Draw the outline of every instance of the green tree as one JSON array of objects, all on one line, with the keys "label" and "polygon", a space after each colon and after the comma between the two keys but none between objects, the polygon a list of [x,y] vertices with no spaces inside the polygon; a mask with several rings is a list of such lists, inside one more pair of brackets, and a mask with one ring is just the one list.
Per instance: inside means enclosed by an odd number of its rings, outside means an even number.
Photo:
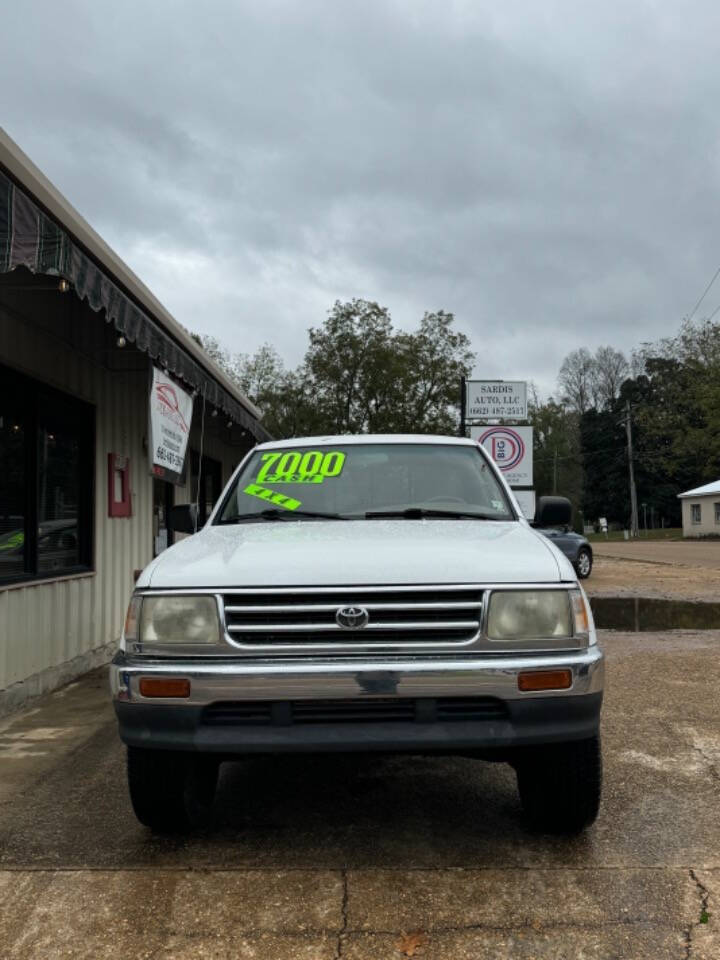
[{"label": "green tree", "polygon": [[[683,324],[675,336],[644,344],[632,354],[629,364],[623,354],[609,346],[599,348],[594,355],[585,348],[571,352],[562,363],[558,380],[566,410],[580,415],[578,424],[583,472],[583,508],[588,519],[603,515],[626,526],[629,522],[630,502],[625,423],[627,402],[630,406],[638,503],[647,503],[648,515],[675,525],[681,521],[677,493],[720,477],[720,325],[707,319]],[[536,439],[536,473],[538,490],[548,487],[541,462],[543,441]],[[537,416],[550,414],[538,409]]]},{"label": "green tree", "polygon": [[644,444],[638,451],[638,461],[645,465],[654,478],[651,502],[659,502],[658,509],[676,525],[680,519],[678,492],[718,479],[720,475],[720,324],[704,319],[693,323],[685,322],[676,336],[643,345],[636,355],[643,372],[626,385],[634,405],[633,416]]},{"label": "green tree", "polygon": [[393,327],[388,311],[374,302],[356,299],[345,303],[336,302],[322,326],[309,329],[309,345],[305,358],[305,368],[312,384],[320,417],[327,432],[346,434],[365,432],[387,416],[391,404],[396,401],[400,362],[393,350]]},{"label": "green tree", "polygon": [[317,435],[327,431],[316,402],[311,381],[305,369],[301,366],[296,371],[285,371],[275,387],[263,396],[261,407],[263,414],[263,423],[274,438],[280,438]]},{"label": "green tree", "polygon": [[400,361],[401,391],[399,407],[394,416],[394,429],[401,432],[449,434],[457,432],[459,388],[461,378],[470,376],[475,359],[468,337],[454,328],[454,314],[441,311],[425,314],[417,331],[411,334],[399,333],[394,337],[396,354]]},{"label": "green tree", "polygon": [[638,500],[647,502],[657,514],[673,525],[680,524],[680,506],[676,495],[685,490],[717,478],[720,474],[720,397],[718,393],[718,378],[720,370],[691,360],[684,362],[673,358],[658,357],[646,359],[646,374],[625,383],[622,396],[630,401],[634,431]]},{"label": "green tree", "polygon": [[283,362],[276,349],[272,345],[265,343],[253,355],[243,354],[236,354],[233,363],[237,381],[245,394],[252,402],[261,407],[282,388],[287,373]]},{"label": "green tree", "polygon": [[474,359],[467,336],[454,328],[454,315],[443,311],[425,314],[417,330],[409,333],[394,330],[388,311],[374,302],[353,300],[345,303],[336,302],[323,326],[309,331],[310,345],[306,355],[305,366],[312,383],[320,418],[326,430],[341,433],[377,432],[456,433],[459,421],[459,380],[470,373]]},{"label": "green tree", "polygon": [[336,301],[323,325],[308,331],[309,343],[303,363],[295,371],[287,371],[275,348],[265,343],[254,355],[232,354],[214,338],[192,335],[263,412],[263,424],[277,438],[322,433],[348,434],[367,432],[457,433],[459,418],[459,378],[469,375],[474,360],[468,337],[454,328],[454,316],[442,310],[424,315],[417,331],[395,331],[388,310],[372,301],[356,299],[344,303]]},{"label": "green tree", "polygon": [[583,483],[582,458],[579,425],[580,418],[576,412],[568,409],[551,397],[544,404],[536,398],[530,402],[528,412],[529,423],[534,427],[534,483],[537,496],[551,495],[555,494],[568,497],[576,510],[582,509]]},{"label": "green tree", "polygon": [[[648,361],[648,370],[654,373],[653,378],[645,375],[624,381],[619,397],[602,410],[588,410],[581,419],[580,428],[586,486],[584,500],[586,515],[592,519],[603,516],[628,528],[631,514],[626,423],[628,402],[630,407],[633,442],[634,469],[638,503],[647,505],[647,515],[672,526],[680,523],[680,509],[676,494],[687,487],[686,481],[695,468],[677,456],[674,434],[686,428],[690,418],[681,403],[682,382],[688,371],[674,361]],[[658,365],[663,367],[663,375],[659,376]]]},{"label": "green tree", "polygon": [[616,401],[604,410],[589,409],[580,417],[579,428],[584,479],[583,514],[588,522],[596,521],[601,516],[626,526],[630,512],[627,459],[626,454],[625,429],[622,423],[622,414],[619,408],[620,402]]}]

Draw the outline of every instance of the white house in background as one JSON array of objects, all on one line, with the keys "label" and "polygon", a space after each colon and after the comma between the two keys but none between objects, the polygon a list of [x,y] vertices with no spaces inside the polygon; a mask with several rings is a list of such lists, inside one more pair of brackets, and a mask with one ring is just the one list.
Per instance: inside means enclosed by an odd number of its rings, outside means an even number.
[{"label": "white house in background", "polygon": [[711,534],[720,536],[720,479],[678,495],[682,502],[682,514],[683,536],[688,537],[706,536]]}]

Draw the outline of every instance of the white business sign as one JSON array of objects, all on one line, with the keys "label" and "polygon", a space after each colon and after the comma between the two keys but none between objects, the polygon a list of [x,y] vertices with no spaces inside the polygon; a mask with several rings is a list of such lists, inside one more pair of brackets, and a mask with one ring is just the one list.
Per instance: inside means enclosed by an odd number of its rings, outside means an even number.
[{"label": "white business sign", "polygon": [[480,380],[466,382],[466,419],[506,419],[523,420],[527,419],[527,386],[525,381]]},{"label": "white business sign", "polygon": [[525,518],[529,521],[534,520],[536,505],[536,496],[534,490],[514,490],[513,493],[518,503]]},{"label": "white business sign", "polygon": [[154,476],[176,483],[181,483],[192,417],[193,397],[172,380],[157,367],[153,367],[150,400],[151,470]]},{"label": "white business sign", "polygon": [[524,427],[485,426],[470,428],[471,439],[483,446],[499,467],[510,487],[533,486],[533,427]]}]

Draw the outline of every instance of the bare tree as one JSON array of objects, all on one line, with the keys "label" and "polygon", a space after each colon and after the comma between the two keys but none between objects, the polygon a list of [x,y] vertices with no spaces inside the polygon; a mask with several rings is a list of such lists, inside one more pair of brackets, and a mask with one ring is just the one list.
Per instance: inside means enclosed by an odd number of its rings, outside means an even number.
[{"label": "bare tree", "polygon": [[589,409],[593,403],[595,388],[595,362],[591,353],[584,347],[567,354],[561,366],[558,378],[558,384],[562,400],[565,405],[580,414]]},{"label": "bare tree", "polygon": [[646,353],[647,343],[640,348],[633,349],[630,356],[629,365],[629,376],[634,379],[640,376],[645,375],[647,358]]},{"label": "bare tree", "polygon": [[528,406],[529,408],[536,409],[542,405],[542,400],[536,383],[532,380],[527,380]]},{"label": "bare tree", "polygon": [[594,358],[594,377],[593,390],[596,407],[602,408],[618,397],[622,384],[629,375],[630,369],[626,358],[623,353],[609,346],[597,348]]}]

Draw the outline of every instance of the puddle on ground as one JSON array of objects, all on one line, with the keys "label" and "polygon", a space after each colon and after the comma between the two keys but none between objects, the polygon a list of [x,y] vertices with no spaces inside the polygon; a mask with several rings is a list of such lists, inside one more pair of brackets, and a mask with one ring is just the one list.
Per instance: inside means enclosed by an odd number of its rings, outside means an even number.
[{"label": "puddle on ground", "polygon": [[650,598],[598,598],[590,598],[596,628],[631,632],[661,631],[677,629],[707,630],[720,628],[720,603],[713,603],[667,600]]}]

